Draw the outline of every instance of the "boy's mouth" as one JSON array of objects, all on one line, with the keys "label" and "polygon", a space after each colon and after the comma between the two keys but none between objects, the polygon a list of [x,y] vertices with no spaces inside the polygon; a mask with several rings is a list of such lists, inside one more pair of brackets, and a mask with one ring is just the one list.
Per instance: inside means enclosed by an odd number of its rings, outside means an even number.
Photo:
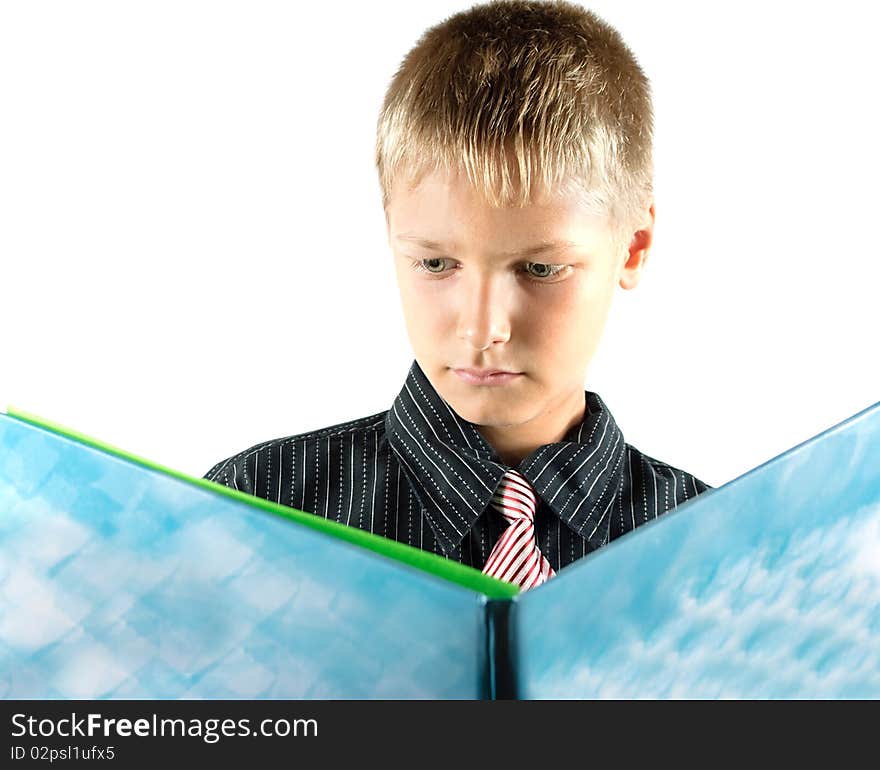
[{"label": "boy's mouth", "polygon": [[454,368],[453,370],[460,379],[470,384],[481,385],[500,385],[508,383],[521,375],[521,373],[502,370],[484,370],[464,368]]}]

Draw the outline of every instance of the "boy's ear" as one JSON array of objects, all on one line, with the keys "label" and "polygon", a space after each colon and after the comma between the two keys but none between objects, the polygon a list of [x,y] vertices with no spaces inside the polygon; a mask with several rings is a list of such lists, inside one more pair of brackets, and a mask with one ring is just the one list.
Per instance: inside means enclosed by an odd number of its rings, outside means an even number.
[{"label": "boy's ear", "polygon": [[629,290],[637,286],[641,277],[641,272],[645,265],[652,242],[655,217],[655,206],[653,201],[648,210],[648,218],[641,228],[635,232],[627,248],[625,260],[620,272],[619,283],[622,288]]}]

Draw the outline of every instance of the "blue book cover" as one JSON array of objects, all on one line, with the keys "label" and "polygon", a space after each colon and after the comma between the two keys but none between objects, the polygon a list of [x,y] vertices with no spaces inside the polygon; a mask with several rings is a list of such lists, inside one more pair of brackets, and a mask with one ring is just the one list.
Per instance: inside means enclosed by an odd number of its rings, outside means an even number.
[{"label": "blue book cover", "polygon": [[880,688],[880,402],[732,481],[640,527],[562,571],[547,583],[524,593],[479,571],[390,540],[174,471],[24,412],[0,413],[0,698],[308,698],[471,699],[502,698],[875,698]]}]

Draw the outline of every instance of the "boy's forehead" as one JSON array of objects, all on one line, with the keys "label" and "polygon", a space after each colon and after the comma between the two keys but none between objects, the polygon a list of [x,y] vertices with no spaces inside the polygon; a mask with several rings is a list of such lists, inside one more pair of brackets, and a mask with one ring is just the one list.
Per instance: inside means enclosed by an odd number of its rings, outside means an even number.
[{"label": "boy's forehead", "polygon": [[[450,198],[490,207],[489,203],[462,169],[431,169],[416,175],[403,176],[399,185],[395,184],[395,194],[411,197]],[[578,200],[576,196],[563,190],[547,190],[536,174],[530,184],[529,202],[531,208],[564,204],[572,205]],[[509,180],[509,184],[519,193],[519,184],[517,179]]]},{"label": "boy's forehead", "polygon": [[525,207],[494,208],[462,174],[434,171],[426,174],[415,184],[399,184],[391,196],[386,214],[390,237],[400,244],[408,242],[431,248],[455,247],[459,240],[467,240],[471,233],[482,235],[489,233],[501,243],[496,243],[501,253],[505,251],[504,242],[509,242],[509,253],[552,243],[573,245],[587,240],[591,245],[606,234],[607,220],[586,209],[578,195],[561,191],[549,195],[540,190]]}]

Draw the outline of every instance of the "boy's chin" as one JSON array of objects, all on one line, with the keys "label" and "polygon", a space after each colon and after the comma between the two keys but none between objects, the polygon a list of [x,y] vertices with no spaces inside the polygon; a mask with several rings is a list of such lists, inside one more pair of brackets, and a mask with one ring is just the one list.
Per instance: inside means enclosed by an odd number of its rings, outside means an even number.
[{"label": "boy's chin", "polygon": [[528,418],[524,414],[520,420],[519,410],[510,398],[506,398],[497,393],[469,393],[465,392],[447,395],[441,394],[453,410],[464,420],[478,426],[502,428],[519,424]]}]

